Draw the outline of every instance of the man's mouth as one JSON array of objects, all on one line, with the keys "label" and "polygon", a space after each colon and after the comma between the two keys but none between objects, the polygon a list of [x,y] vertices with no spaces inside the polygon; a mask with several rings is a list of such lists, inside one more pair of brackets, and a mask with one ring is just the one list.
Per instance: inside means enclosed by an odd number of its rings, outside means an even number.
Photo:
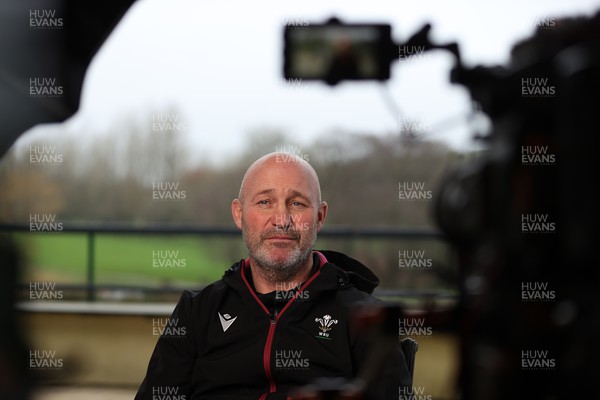
[{"label": "man's mouth", "polygon": [[297,240],[293,237],[289,236],[273,236],[266,238],[266,240]]},{"label": "man's mouth", "polygon": [[276,232],[272,232],[268,234],[266,234],[263,238],[263,240],[284,241],[295,241],[299,239],[301,235],[286,233]]}]

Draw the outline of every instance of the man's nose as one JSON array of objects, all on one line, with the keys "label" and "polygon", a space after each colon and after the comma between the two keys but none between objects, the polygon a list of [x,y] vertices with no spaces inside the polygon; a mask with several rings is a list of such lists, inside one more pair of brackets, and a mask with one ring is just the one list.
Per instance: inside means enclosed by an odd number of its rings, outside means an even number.
[{"label": "man's nose", "polygon": [[288,230],[291,225],[291,216],[285,205],[281,205],[276,208],[272,217],[272,224],[279,229],[283,229]]}]

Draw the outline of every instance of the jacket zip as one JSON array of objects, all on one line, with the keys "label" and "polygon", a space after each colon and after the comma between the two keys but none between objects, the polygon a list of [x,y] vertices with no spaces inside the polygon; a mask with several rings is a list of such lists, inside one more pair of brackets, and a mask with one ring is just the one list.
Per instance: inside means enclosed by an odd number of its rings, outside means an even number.
[{"label": "jacket zip", "polygon": [[[320,267],[305,283],[286,304],[276,316],[272,316],[268,309],[264,305],[257,296],[255,292],[250,285],[245,276],[246,262],[245,259],[242,266],[240,269],[243,280],[252,296],[269,318],[270,322],[269,330],[263,351],[263,365],[269,384],[269,393],[273,393],[276,392],[277,386],[271,370],[271,354],[273,341],[277,324],[279,320],[286,310],[290,307],[293,302],[304,290],[320,273]],[[266,398],[266,394],[264,394],[261,399]]]},{"label": "jacket zip", "polygon": [[[269,393],[272,393],[276,391],[276,385],[275,380],[272,374],[271,367],[270,358],[275,330],[277,323],[277,317],[270,320],[270,325],[268,334],[263,353],[263,364],[265,371],[267,377],[269,382]],[[271,316],[268,317],[272,318]]]}]

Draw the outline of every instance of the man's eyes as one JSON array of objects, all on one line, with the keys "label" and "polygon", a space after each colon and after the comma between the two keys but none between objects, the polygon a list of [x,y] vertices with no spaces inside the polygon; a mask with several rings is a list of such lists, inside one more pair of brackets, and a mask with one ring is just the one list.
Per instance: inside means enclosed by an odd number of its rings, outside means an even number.
[{"label": "man's eyes", "polygon": [[[300,201],[293,201],[289,204],[295,207],[302,207],[306,206],[306,204]],[[265,199],[261,200],[260,200],[256,203],[259,205],[267,205],[271,204],[271,200]]]}]

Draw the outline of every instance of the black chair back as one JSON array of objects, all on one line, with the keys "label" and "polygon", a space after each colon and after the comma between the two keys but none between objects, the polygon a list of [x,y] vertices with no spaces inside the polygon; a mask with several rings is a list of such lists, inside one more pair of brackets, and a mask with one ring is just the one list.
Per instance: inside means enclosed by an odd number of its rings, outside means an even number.
[{"label": "black chair back", "polygon": [[414,339],[410,338],[405,338],[400,341],[401,346],[408,368],[411,377],[411,381],[414,376],[414,367],[415,363],[416,353],[418,349],[418,343]]}]

